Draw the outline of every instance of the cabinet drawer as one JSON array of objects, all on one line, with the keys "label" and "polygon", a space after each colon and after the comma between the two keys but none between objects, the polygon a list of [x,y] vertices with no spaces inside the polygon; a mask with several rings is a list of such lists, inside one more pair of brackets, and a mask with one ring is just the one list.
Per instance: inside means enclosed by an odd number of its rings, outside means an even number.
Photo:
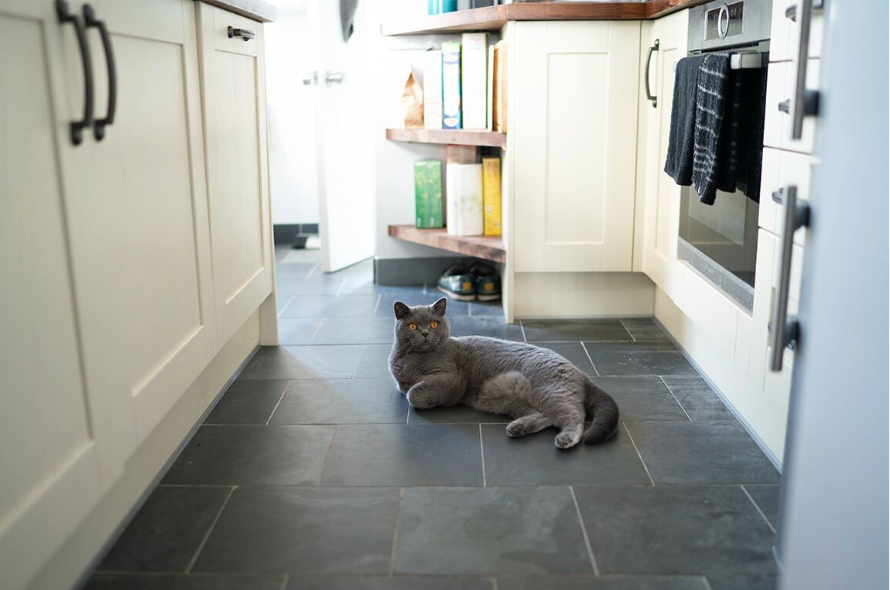
[{"label": "cabinet drawer", "polygon": [[[818,159],[813,156],[780,150],[772,148],[764,148],[763,155],[761,198],[759,209],[759,226],[774,234],[778,234],[782,226],[782,205],[773,201],[771,196],[773,192],[790,185],[797,186],[797,198],[801,201],[810,201],[810,181],[813,166],[817,164]],[[801,228],[795,233],[794,242],[802,247],[805,242],[808,228]]]},{"label": "cabinet drawer", "polygon": [[[799,20],[793,21],[785,15],[786,9],[794,4],[794,0],[773,0],[773,8],[771,28],[770,51],[770,62],[790,61],[795,58],[799,36]],[[824,22],[824,11],[820,9],[814,11],[812,15],[808,54],[810,58],[821,57]]]},{"label": "cabinet drawer", "polygon": [[[255,57],[258,55],[258,48],[262,31],[262,25],[245,17],[235,14],[217,7],[208,7],[212,12],[212,32],[213,46],[215,50]],[[247,40],[243,37],[229,37],[229,28],[252,32],[256,37]],[[208,33],[205,28],[204,34]]]},{"label": "cabinet drawer", "polygon": [[[782,102],[791,99],[794,93],[794,82],[795,70],[793,62],[770,63],[769,69],[766,102],[764,137],[764,145],[802,153],[813,153],[813,143],[817,117],[809,116],[804,118],[802,137],[798,140],[790,139],[791,127],[791,118],[789,114],[779,110],[778,105]],[[820,71],[820,59],[809,59],[807,68],[806,85],[807,89],[814,90],[818,88]]]}]

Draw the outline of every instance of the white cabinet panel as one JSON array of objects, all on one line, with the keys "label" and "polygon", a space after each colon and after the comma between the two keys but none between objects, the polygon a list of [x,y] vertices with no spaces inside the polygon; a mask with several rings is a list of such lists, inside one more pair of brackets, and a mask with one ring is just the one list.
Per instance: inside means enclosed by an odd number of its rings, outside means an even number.
[{"label": "white cabinet panel", "polygon": [[[52,3],[0,2],[0,28],[4,33],[4,48],[0,55],[0,272],[3,286],[0,298],[0,481],[0,577],[4,588],[21,588],[95,506],[102,488],[94,430],[90,420],[90,400],[85,386],[68,256],[60,160],[73,149],[68,140],[68,116],[64,109],[63,56],[58,42],[63,33]],[[84,112],[81,103],[76,114]]]},{"label": "white cabinet panel", "polygon": [[[817,118],[810,116],[804,118],[802,137],[798,140],[790,139],[791,127],[791,118],[789,114],[778,110],[779,103],[792,99],[794,92],[794,82],[795,70],[793,62],[770,63],[769,70],[766,101],[764,137],[764,145],[802,153],[812,153],[815,127]],[[820,65],[820,59],[810,59],[807,66],[806,79],[806,85],[807,89],[813,90],[818,88]]]},{"label": "white cabinet panel", "polygon": [[645,210],[642,269],[672,300],[679,301],[682,283],[678,275],[677,254],[681,193],[685,188],[678,185],[663,171],[667,153],[675,76],[676,63],[686,55],[688,28],[688,11],[682,11],[655,21],[648,39],[643,45],[644,50],[659,40],[659,50],[652,55],[650,85],[654,95],[658,97],[656,109],[644,96],[640,101],[641,117],[646,117],[645,154],[641,163],[646,169],[643,185],[638,189]]},{"label": "white cabinet panel", "polygon": [[[790,185],[797,186],[797,197],[799,201],[809,201],[810,195],[810,181],[813,166],[817,165],[818,160],[813,156],[769,148],[765,148],[763,155],[763,168],[759,214],[759,226],[775,234],[779,233],[783,222],[782,215],[782,205],[772,200],[772,193]],[[800,246],[804,245],[807,234],[807,228],[801,228],[794,234],[794,242]]]},{"label": "white cabinet panel", "polygon": [[578,272],[631,270],[632,260],[636,135],[636,101],[626,100],[638,90],[639,22],[519,22],[516,27],[511,105],[514,115],[512,151],[517,165],[515,173],[515,236],[515,271],[520,272]]},{"label": "white cabinet panel", "polygon": [[[74,281],[83,336],[84,360],[88,387],[103,401],[94,420],[112,430],[103,448],[106,453],[125,459],[168,411],[210,360],[213,340],[210,259],[193,3],[186,1],[120,3],[112,0],[93,1],[97,18],[105,20],[111,35],[117,66],[117,116],[101,142],[90,137],[72,153],[65,170]],[[96,59],[97,116],[105,113],[107,80],[103,60]],[[95,42],[92,53],[101,56],[101,45]]]},{"label": "white cabinet panel", "polygon": [[[799,20],[793,21],[786,16],[786,9],[795,4],[794,0],[774,0],[772,5],[773,9],[771,29],[770,50],[770,62],[789,61],[795,59],[799,36]],[[824,23],[824,11],[820,9],[813,12],[812,17],[808,52],[810,57],[821,57],[822,43]]]},{"label": "white cabinet panel", "polygon": [[[224,344],[271,293],[273,281],[266,145],[265,110],[265,87],[262,54],[264,36],[262,25],[217,8],[198,3],[201,52],[202,95],[204,110],[211,245],[213,266],[213,285],[217,324],[217,349]],[[227,32],[228,27],[249,29],[257,37],[247,42],[237,37],[229,38]]]}]

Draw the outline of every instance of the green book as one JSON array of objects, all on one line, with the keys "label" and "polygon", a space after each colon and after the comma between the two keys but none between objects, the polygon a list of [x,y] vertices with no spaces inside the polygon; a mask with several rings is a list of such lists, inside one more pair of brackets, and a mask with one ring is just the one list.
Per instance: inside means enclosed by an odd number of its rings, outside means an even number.
[{"label": "green book", "polygon": [[414,163],[416,227],[420,229],[443,228],[442,167],[441,160],[419,160]]}]

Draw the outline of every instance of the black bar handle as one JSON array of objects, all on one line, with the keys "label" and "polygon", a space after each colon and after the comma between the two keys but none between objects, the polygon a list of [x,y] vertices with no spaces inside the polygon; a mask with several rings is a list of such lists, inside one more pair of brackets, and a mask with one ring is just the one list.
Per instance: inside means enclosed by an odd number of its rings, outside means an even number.
[{"label": "black bar handle", "polygon": [[87,28],[94,27],[99,29],[105,55],[108,75],[108,103],[107,112],[105,117],[94,121],[93,126],[94,136],[97,141],[101,141],[105,135],[105,127],[113,124],[115,114],[117,98],[117,84],[116,67],[109,32],[104,22],[96,18],[94,9],[88,4],[84,4],[83,9],[84,20]]},{"label": "black bar handle", "polygon": [[649,49],[645,70],[645,88],[647,99],[651,101],[653,108],[657,108],[657,96],[652,95],[650,91],[650,85],[649,81],[650,75],[650,63],[653,52],[659,50],[660,42],[657,38]]},{"label": "black bar handle", "polygon": [[241,37],[246,42],[256,37],[255,33],[251,31],[246,29],[234,28],[230,26],[228,28],[228,38]]},{"label": "black bar handle", "polygon": [[56,0],[56,11],[60,24],[70,23],[74,26],[81,58],[84,76],[84,114],[82,120],[70,122],[70,138],[73,145],[79,145],[83,139],[83,129],[91,125],[93,117],[93,77],[91,60],[84,26],[79,17],[70,13],[68,3],[64,0]]}]

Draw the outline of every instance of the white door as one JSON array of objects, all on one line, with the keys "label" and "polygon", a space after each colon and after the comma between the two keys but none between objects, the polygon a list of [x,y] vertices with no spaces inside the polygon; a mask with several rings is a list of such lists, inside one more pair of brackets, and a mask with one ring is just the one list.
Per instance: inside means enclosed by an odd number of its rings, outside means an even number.
[{"label": "white door", "polygon": [[325,272],[332,272],[373,256],[374,250],[375,209],[373,186],[373,156],[369,139],[373,101],[367,92],[365,57],[368,45],[367,32],[364,24],[366,5],[359,0],[355,19],[354,34],[344,42],[340,14],[340,2],[329,0],[310,0],[308,4],[309,29],[312,33],[312,45],[318,74],[317,83],[314,87],[320,230],[322,267]]}]

